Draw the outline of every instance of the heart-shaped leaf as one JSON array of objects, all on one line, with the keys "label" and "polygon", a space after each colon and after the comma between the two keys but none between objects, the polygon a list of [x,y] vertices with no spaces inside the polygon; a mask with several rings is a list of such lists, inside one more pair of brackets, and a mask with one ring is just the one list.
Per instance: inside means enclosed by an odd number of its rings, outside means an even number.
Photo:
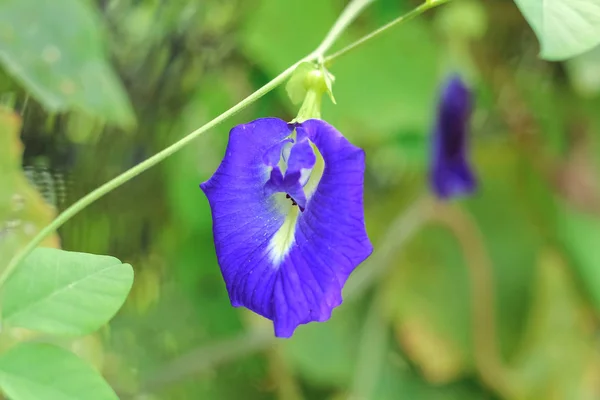
[{"label": "heart-shaped leaf", "polygon": [[553,61],[562,60],[575,56],[593,48],[600,43],[600,0],[515,0],[515,2],[536,34],[540,42],[542,58]]},{"label": "heart-shaped leaf", "polygon": [[43,343],[24,343],[13,348],[0,357],[0,387],[10,400],[76,400],[82,399],[91,400],[117,400],[118,398],[112,389],[96,371],[82,360],[73,354],[61,348]]},{"label": "heart-shaped leaf", "polygon": [[114,257],[72,252],[47,248],[38,248],[29,255],[9,279],[4,288],[2,301],[3,309],[3,322],[8,325],[21,327],[59,335],[84,335],[94,331],[110,320],[123,304],[131,288],[133,281],[133,268],[128,264],[123,264]]},{"label": "heart-shaped leaf", "polygon": [[88,2],[76,0],[56,0],[50,1],[24,0],[3,0],[0,4],[0,63],[38,100],[50,111],[60,111],[70,109],[78,109],[90,114],[124,126],[131,126],[134,122],[133,111],[123,88],[117,77],[105,57],[99,20]]}]

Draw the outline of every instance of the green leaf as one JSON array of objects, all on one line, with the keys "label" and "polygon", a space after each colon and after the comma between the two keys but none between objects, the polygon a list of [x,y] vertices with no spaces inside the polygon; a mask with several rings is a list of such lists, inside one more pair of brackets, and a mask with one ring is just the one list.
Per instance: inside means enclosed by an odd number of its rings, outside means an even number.
[{"label": "green leaf", "polygon": [[[19,138],[21,127],[21,120],[19,116],[10,110],[0,107],[0,177],[0,238],[0,271],[4,270],[11,258],[44,226],[49,224],[53,218],[55,213],[53,208],[45,202],[41,195],[30,183],[24,174],[22,167],[22,160],[23,146]],[[43,245],[49,247],[59,247],[59,237],[55,234],[44,240]]]},{"label": "green leaf", "polygon": [[69,109],[78,109],[90,114],[124,126],[131,126],[135,121],[132,109],[123,87],[105,57],[99,20],[88,2],[75,0],[55,0],[51,2],[40,2],[36,0],[5,0],[0,3],[0,61],[6,69],[10,73],[25,86],[28,91],[50,111],[61,111]]},{"label": "green leaf", "polygon": [[13,348],[0,357],[0,385],[4,393],[12,400],[110,400],[118,398],[112,389],[96,371],[82,360],[73,354],[61,348],[42,343],[24,343]]},{"label": "green leaf", "polygon": [[114,257],[64,251],[50,248],[38,248],[29,255],[6,283],[2,299],[4,324],[32,329],[51,334],[64,335],[83,335],[94,331],[111,319],[123,304],[133,283],[133,270],[130,265],[122,263]]},{"label": "green leaf", "polygon": [[517,5],[536,34],[540,42],[541,48],[541,57],[547,60],[557,61],[572,57],[591,49],[600,43],[600,0],[515,0]]}]

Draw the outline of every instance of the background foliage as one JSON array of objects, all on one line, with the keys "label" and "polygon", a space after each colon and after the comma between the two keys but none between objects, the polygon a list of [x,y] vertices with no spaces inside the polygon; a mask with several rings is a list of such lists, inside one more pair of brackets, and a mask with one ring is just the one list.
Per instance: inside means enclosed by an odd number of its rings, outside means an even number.
[{"label": "background foliage", "polygon": [[[117,256],[89,260],[81,285],[60,301],[46,301],[66,283],[49,278],[34,298],[21,298],[18,307],[3,303],[4,319],[20,327],[4,329],[0,343],[0,383],[10,398],[64,398],[74,388],[48,367],[57,361],[81,374],[81,386],[96,387],[99,400],[113,396],[90,371],[77,369],[83,358],[103,374],[121,399],[408,399],[413,400],[480,399],[600,399],[600,346],[598,342],[600,306],[600,218],[598,176],[600,113],[600,51],[597,47],[565,62],[551,63],[538,59],[541,45],[513,1],[454,1],[394,29],[360,49],[338,58],[331,67],[337,106],[324,99],[323,117],[367,151],[366,206],[368,229],[377,251],[348,284],[345,302],[327,323],[302,326],[291,340],[273,340],[270,324],[246,311],[231,308],[215,258],[208,203],[197,185],[213,173],[223,155],[230,126],[268,115],[291,120],[297,111],[282,86],[161,164],[87,208],[59,231],[62,249]],[[314,48],[343,8],[345,1],[297,0],[88,0],[2,0],[0,18],[0,104],[16,111],[0,113],[0,251],[5,255],[29,233],[48,223],[50,217],[93,189],[218,115]],[[476,196],[449,205],[435,204],[425,196],[429,138],[439,85],[451,71],[460,71],[473,84],[477,99],[472,128],[473,159],[481,184]],[[378,0],[352,25],[336,47],[341,47],[419,4],[410,0]],[[107,299],[86,303],[80,294],[103,285],[101,271],[117,267],[121,278],[112,284],[113,293],[126,293],[131,282],[130,263],[135,270],[135,283],[126,304],[111,324],[92,334],[121,304]],[[554,57],[566,45],[545,36],[542,22],[526,12],[528,1],[517,1],[542,42],[542,53]],[[68,309],[91,309],[97,319],[56,324],[40,322],[39,315],[72,315]],[[16,275],[3,290],[21,294],[29,282]],[[15,380],[15,375],[38,382],[43,375],[59,393]],[[71,338],[41,338],[59,347],[40,344],[39,334],[71,333]],[[23,210],[14,194],[22,194],[29,206]],[[44,245],[57,248],[60,238],[52,236]],[[32,262],[27,267],[43,277]],[[27,16],[40,15],[33,24]]]}]

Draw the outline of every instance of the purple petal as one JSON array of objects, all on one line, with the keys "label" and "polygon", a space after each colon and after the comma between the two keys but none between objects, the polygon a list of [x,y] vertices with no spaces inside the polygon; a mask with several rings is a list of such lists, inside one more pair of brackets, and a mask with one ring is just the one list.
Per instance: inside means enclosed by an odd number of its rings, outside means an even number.
[{"label": "purple petal", "polygon": [[284,187],[284,180],[283,176],[279,167],[274,167],[271,172],[269,179],[264,186],[266,196],[269,196],[275,193],[284,191],[286,190],[282,190]]},{"label": "purple petal", "polygon": [[[230,133],[230,138],[224,159],[214,175],[201,186],[211,205],[216,252],[231,301],[234,306],[244,306],[273,321],[277,337],[290,337],[298,325],[314,321],[326,321],[331,315],[332,309],[342,303],[341,290],[351,272],[372,253],[372,248],[365,229],[363,201],[364,152],[347,141],[336,129],[321,120],[309,120],[297,126],[297,138],[305,137],[315,144],[323,158],[325,165],[320,181],[305,203],[305,209],[302,213],[281,193],[272,194],[264,186],[270,179],[276,183],[288,184],[277,175],[263,160],[265,151],[291,134],[284,121],[268,118],[235,127]],[[299,166],[311,165],[306,158],[298,157]],[[307,155],[301,146],[298,155]],[[288,161],[294,164],[293,150]]]},{"label": "purple petal", "polygon": [[309,169],[314,167],[316,161],[316,157],[308,139],[297,142],[291,149],[290,156],[288,162],[288,171],[293,172],[299,171],[302,169]]},{"label": "purple petal", "polygon": [[264,186],[265,190],[265,195],[269,196],[276,193],[280,192],[288,194],[299,207],[301,211],[304,211],[306,204],[306,197],[300,182],[301,173],[297,171],[293,173],[286,173],[285,178],[283,176],[279,168],[280,167],[273,167],[269,179]]},{"label": "purple petal", "polygon": [[263,163],[269,166],[275,166],[279,163],[281,156],[282,151],[285,145],[293,142],[291,138],[290,138],[280,141],[282,142],[277,143],[266,150],[263,156]]},{"label": "purple petal", "polygon": [[449,199],[455,197],[472,193],[476,187],[476,180],[469,166],[464,162],[457,161],[453,162],[440,163],[433,171],[431,175],[431,182],[437,196],[442,199]]},{"label": "purple petal", "polygon": [[452,77],[447,83],[443,90],[438,108],[438,114],[433,136],[433,146],[432,163],[430,173],[430,183],[435,194],[439,197],[444,199],[467,194],[473,192],[476,186],[476,179],[470,168],[467,157],[467,145],[469,121],[471,110],[471,93],[459,77]]}]

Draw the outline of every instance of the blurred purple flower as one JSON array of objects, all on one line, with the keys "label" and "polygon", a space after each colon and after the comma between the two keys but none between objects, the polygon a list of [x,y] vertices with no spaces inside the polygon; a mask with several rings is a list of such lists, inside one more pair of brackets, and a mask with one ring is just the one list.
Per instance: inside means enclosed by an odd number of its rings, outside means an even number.
[{"label": "blurred purple flower", "polygon": [[218,260],[232,305],[245,307],[273,321],[276,337],[290,337],[298,325],[330,318],[332,310],[342,303],[341,291],[351,272],[372,253],[372,247],[365,229],[363,202],[363,184],[365,164],[365,151],[353,145],[332,126],[321,120],[314,119],[293,125],[276,118],[263,118],[231,129],[225,156],[214,175],[200,186],[208,198],[212,211],[214,240]]},{"label": "blurred purple flower", "polygon": [[476,179],[469,165],[468,158],[468,134],[472,103],[471,94],[469,90],[458,76],[453,76],[446,83],[443,89],[438,107],[437,119],[432,138],[432,159],[430,171],[430,183],[433,191],[440,199],[447,199],[472,193],[476,187]]}]

